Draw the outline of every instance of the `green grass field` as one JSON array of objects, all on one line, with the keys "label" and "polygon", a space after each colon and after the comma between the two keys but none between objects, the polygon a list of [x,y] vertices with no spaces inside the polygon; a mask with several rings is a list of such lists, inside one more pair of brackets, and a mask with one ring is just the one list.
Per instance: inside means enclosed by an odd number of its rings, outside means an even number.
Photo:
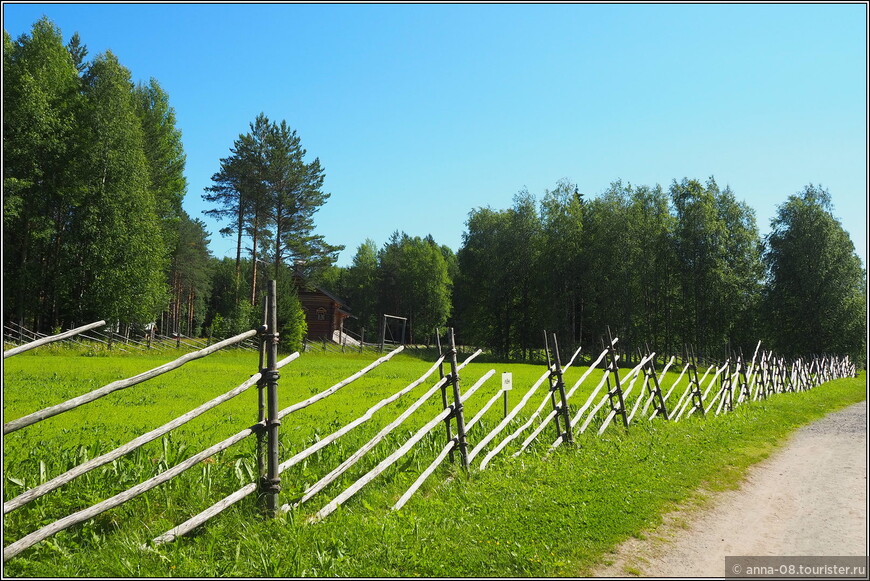
[{"label": "green grass field", "polygon": [[[445,443],[443,429],[435,429],[415,449],[321,523],[307,524],[306,519],[385,457],[441,409],[437,395],[358,464],[308,502],[275,520],[260,519],[253,495],[232,506],[187,537],[147,551],[140,546],[255,479],[255,439],[250,438],[138,498],[39,543],[4,564],[5,576],[426,576],[576,576],[588,572],[614,545],[656,523],[664,511],[687,499],[701,486],[714,489],[737,486],[747,466],[765,457],[796,427],[866,397],[866,375],[857,378],[833,381],[805,393],[783,394],[736,408],[735,413],[672,423],[642,420],[628,430],[614,424],[600,438],[591,427],[572,448],[562,447],[546,459],[542,453],[555,436],[551,427],[521,457],[511,458],[525,434],[496,457],[485,471],[463,472],[446,461],[400,512],[389,510]],[[194,361],[176,371],[4,436],[4,500],[162,424],[243,382],[258,369],[255,352],[234,350]],[[255,388],[171,433],[5,516],[4,546],[51,522],[118,493],[255,422],[258,402]],[[4,422],[168,362],[174,355],[89,355],[53,346],[17,356],[4,361]],[[402,353],[329,398],[284,418],[281,428],[282,460],[329,434],[421,375],[433,362]],[[372,420],[282,474],[282,503],[292,500],[358,448],[434,383],[438,374],[377,413]],[[376,355],[306,353],[280,371],[280,408],[305,399],[365,367]],[[498,372],[465,405],[466,420],[500,389],[500,372],[513,372],[512,407],[545,369],[542,365],[472,363],[461,374],[464,389],[492,368]],[[504,415],[499,401],[468,436],[474,446]],[[581,405],[601,375],[596,370],[571,400],[572,408]],[[513,423],[518,427],[547,392],[544,384]],[[570,388],[584,368],[569,369],[564,380]],[[670,374],[662,382],[665,389],[677,376]]]}]

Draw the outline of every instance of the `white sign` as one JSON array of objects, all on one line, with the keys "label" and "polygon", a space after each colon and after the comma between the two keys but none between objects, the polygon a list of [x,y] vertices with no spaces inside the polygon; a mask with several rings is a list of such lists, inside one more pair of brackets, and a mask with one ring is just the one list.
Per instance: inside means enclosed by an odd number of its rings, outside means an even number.
[{"label": "white sign", "polygon": [[505,391],[512,390],[512,372],[503,372],[502,375],[502,390]]}]

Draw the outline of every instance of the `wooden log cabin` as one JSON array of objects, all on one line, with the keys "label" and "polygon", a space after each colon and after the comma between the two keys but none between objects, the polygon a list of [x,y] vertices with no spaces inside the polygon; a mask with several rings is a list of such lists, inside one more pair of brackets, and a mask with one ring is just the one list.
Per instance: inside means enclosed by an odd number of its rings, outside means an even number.
[{"label": "wooden log cabin", "polygon": [[309,340],[321,340],[326,339],[330,341],[337,340],[336,331],[343,331],[344,320],[352,315],[346,302],[325,290],[312,284],[297,272],[294,276],[294,281],[298,290],[300,302],[305,313],[308,330],[306,335]]}]

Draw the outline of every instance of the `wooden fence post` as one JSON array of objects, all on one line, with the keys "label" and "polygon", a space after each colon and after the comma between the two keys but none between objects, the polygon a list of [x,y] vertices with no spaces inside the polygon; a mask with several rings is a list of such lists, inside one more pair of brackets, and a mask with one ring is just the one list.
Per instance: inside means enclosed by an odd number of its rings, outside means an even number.
[{"label": "wooden fence post", "polygon": [[460,454],[460,458],[463,469],[468,469],[469,464],[463,412],[463,408],[459,386],[459,381],[457,365],[457,353],[453,328],[451,327],[449,332],[450,334],[450,359],[451,373],[449,377],[449,381],[453,387],[453,415],[456,420],[457,434],[456,436],[457,444]]},{"label": "wooden fence post", "polygon": [[689,373],[691,395],[693,403],[693,407],[701,413],[702,417],[706,414],[703,405],[703,396],[701,392],[700,382],[698,379],[696,360],[694,350],[686,346],[686,354],[687,358],[690,362],[690,375]]},{"label": "wooden fence post", "polygon": [[[441,387],[442,405],[443,409],[447,409],[449,405],[447,394],[447,382],[443,382]],[[448,416],[445,420],[446,439],[448,442],[453,439],[451,425],[451,416]],[[439,358],[443,355],[442,349],[440,341],[440,336],[436,328],[435,332]],[[450,448],[449,457],[450,462],[455,462],[455,454],[453,448]],[[439,366],[439,379],[444,379],[443,362]]]},{"label": "wooden fence post", "polygon": [[[733,390],[732,375],[730,365],[730,357],[726,369],[726,373],[723,381],[725,390],[722,396],[725,400],[729,412],[733,411]],[[722,406],[721,401],[720,403],[720,409]]]},{"label": "wooden fence post", "polygon": [[762,351],[759,363],[759,370],[758,374],[759,378],[759,388],[755,391],[757,391],[756,399],[766,399],[767,393],[767,379],[766,354]]},{"label": "wooden fence post", "polygon": [[[560,397],[560,406],[554,409],[558,410],[554,420],[556,419],[557,437],[562,437],[565,442],[572,445],[574,441],[570,421],[570,413],[567,400],[563,378],[560,356],[556,334],[553,332],[553,339],[555,366],[554,373],[556,381],[555,385],[551,384],[551,390],[558,390]],[[564,427],[564,433],[560,430],[558,419],[560,415],[562,419]]]},{"label": "wooden fence post", "polygon": [[[645,365],[643,370],[647,379],[651,378],[653,380],[652,385],[647,384],[651,392],[650,397],[652,398],[654,409],[658,411],[658,415],[661,415],[666,420],[668,420],[668,413],[655,368],[655,357],[652,357]],[[645,350],[649,353],[649,346],[647,345]]]},{"label": "wooden fence post", "polygon": [[747,374],[747,367],[743,357],[742,348],[737,359],[737,371],[740,381],[740,394],[738,397],[738,404],[741,400],[741,398],[745,398],[745,401],[749,401],[751,397]]},{"label": "wooden fence post", "polygon": [[[555,386],[553,381],[554,377],[553,364],[551,357],[548,334],[546,330],[544,330],[545,350],[545,355],[548,372],[549,398],[550,396],[551,405],[554,410],[559,409],[555,399]],[[560,417],[557,413],[553,419],[556,430],[557,437],[561,436],[561,431],[559,421]]]},{"label": "wooden fence post", "polygon": [[280,491],[278,428],[281,422],[278,418],[278,411],[277,382],[279,378],[279,373],[277,369],[277,350],[279,338],[277,323],[276,281],[271,279],[268,283],[268,302],[269,308],[267,321],[267,327],[264,337],[266,356],[266,368],[262,374],[266,380],[267,396],[267,416],[266,420],[267,446],[266,479],[261,484],[265,502],[265,511],[268,517],[274,517],[278,508],[278,495]]},{"label": "wooden fence post", "polygon": [[[611,410],[621,415],[623,421],[624,427],[628,428],[628,422],[618,369],[618,363],[613,339],[609,327],[607,328],[609,345],[606,348],[609,358],[609,366],[615,382],[614,390],[610,388],[610,383],[609,376],[607,377],[608,391],[608,396]],[[614,396],[617,396],[617,402],[614,402]]]},{"label": "wooden fence post", "polygon": [[263,298],[262,324],[259,330],[259,372],[262,376],[257,383],[258,397],[258,414],[257,418],[258,426],[262,426],[257,432],[257,461],[258,477],[261,489],[265,488],[266,476],[266,431],[265,427],[266,413],[266,393],[267,379],[265,375],[266,367],[266,334],[268,330],[271,297],[267,293]]}]

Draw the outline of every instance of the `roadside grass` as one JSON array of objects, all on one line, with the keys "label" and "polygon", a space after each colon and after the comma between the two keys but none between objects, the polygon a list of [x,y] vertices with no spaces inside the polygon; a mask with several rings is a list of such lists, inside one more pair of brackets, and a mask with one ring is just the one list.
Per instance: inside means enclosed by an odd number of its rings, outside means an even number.
[{"label": "roadside grass", "polygon": [[[803,393],[779,394],[718,417],[680,419],[677,423],[643,420],[627,430],[615,423],[599,438],[595,421],[572,449],[564,446],[544,457],[554,431],[547,429],[526,453],[511,459],[523,438],[512,443],[482,472],[473,467],[468,475],[446,461],[400,512],[389,509],[444,444],[443,428],[435,430],[406,456],[321,523],[307,524],[307,518],[387,455],[442,408],[439,394],[336,482],[303,505],[272,521],[259,518],[254,496],[244,499],[183,539],[145,551],[138,547],[256,478],[253,437],[134,500],[45,540],[4,564],[6,576],[170,576],[193,577],[240,576],[424,576],[573,576],[587,574],[615,545],[660,523],[662,514],[690,498],[699,487],[715,490],[738,486],[748,466],[766,457],[794,428],[866,397],[866,375],[835,381]],[[182,368],[4,437],[4,501],[37,484],[158,426],[241,383],[257,370],[257,354],[249,351],[230,351],[188,363]],[[67,514],[114,495],[255,422],[257,409],[256,387],[132,454],[94,471],[4,517],[4,545]],[[4,365],[4,422],[170,361],[176,354],[87,357],[61,349],[12,357]],[[432,363],[403,353],[328,398],[282,420],[282,460],[324,437],[421,375]],[[363,444],[437,380],[437,374],[380,412],[369,422],[282,474],[281,502],[289,502]],[[281,369],[281,407],[300,401],[349,376],[376,358],[373,354],[311,352]],[[514,373],[511,408],[545,369],[540,365],[473,363],[460,373],[464,390],[489,369]],[[467,419],[501,388],[498,373],[465,405]],[[504,415],[499,400],[468,436],[476,444]],[[579,407],[601,376],[596,370],[571,401]],[[518,427],[546,393],[546,382],[511,426]],[[583,368],[571,368],[564,379],[570,387]],[[511,431],[510,427],[491,443],[490,448]]]}]

